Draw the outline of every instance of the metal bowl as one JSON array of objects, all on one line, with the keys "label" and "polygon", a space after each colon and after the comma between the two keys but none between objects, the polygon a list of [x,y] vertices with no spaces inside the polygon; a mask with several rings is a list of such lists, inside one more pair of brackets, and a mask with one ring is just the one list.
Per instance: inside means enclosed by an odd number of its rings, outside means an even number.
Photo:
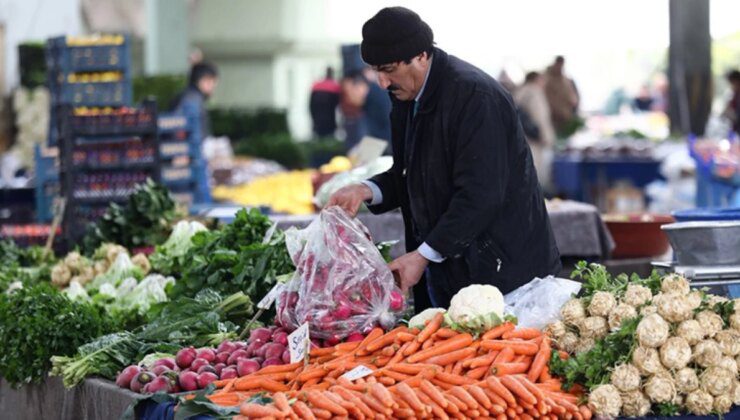
[{"label": "metal bowl", "polygon": [[666,233],[674,251],[674,256],[678,264],[691,266],[698,265],[710,266],[715,265],[740,265],[740,221],[694,221],[690,222],[682,222],[663,225],[662,228]]}]

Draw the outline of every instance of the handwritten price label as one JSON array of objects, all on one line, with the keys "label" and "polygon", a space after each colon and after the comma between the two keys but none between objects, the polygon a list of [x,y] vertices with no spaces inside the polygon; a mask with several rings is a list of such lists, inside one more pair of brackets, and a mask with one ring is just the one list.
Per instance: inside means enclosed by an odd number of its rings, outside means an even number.
[{"label": "handwritten price label", "polygon": [[268,310],[273,304],[278,296],[284,291],[286,287],[286,283],[277,283],[259,302],[257,305],[258,309]]},{"label": "handwritten price label", "polygon": [[307,359],[309,354],[310,342],[308,323],[305,323],[288,336],[288,340],[291,363],[295,363]]},{"label": "handwritten price label", "polygon": [[340,376],[347,379],[350,381],[354,381],[368,376],[373,373],[373,370],[363,365],[360,365]]}]

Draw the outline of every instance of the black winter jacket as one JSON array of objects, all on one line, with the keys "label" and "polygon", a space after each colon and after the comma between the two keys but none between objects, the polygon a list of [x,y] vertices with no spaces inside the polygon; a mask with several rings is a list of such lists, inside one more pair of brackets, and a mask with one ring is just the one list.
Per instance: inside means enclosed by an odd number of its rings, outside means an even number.
[{"label": "black winter jacket", "polygon": [[[382,191],[383,203],[369,208],[374,213],[383,213],[400,207],[404,217],[407,251],[413,251],[424,241],[447,259],[441,263],[430,263],[428,273],[437,306],[446,306],[457,291],[470,284],[493,284],[505,294],[537,277],[558,273],[561,267],[559,257],[530,152],[511,97],[492,77],[470,64],[435,48],[430,73],[413,120],[409,121],[414,101],[400,101],[392,96],[391,126],[394,163],[390,170],[372,178]],[[413,288],[417,312],[430,305],[424,280]],[[410,150],[405,150],[407,126],[411,131]]]}]

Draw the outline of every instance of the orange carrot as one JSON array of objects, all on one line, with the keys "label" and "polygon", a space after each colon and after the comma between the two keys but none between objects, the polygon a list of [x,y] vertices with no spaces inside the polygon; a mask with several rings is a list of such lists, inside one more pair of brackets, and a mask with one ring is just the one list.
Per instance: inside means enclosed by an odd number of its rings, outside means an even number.
[{"label": "orange carrot", "polygon": [[252,403],[245,402],[240,408],[240,414],[246,416],[250,418],[269,417],[283,417],[281,413],[278,409],[271,405],[263,405]]},{"label": "orange carrot", "polygon": [[416,341],[411,341],[403,344],[400,348],[395,354],[388,362],[386,366],[392,366],[402,361],[405,356],[404,357],[405,350],[415,342]]},{"label": "orange carrot", "polygon": [[431,337],[441,326],[443,322],[444,318],[443,313],[437,313],[421,332],[417,335],[416,340],[417,342],[422,343]]},{"label": "orange carrot", "polygon": [[315,420],[313,413],[306,404],[302,401],[296,401],[292,407],[294,412],[299,418],[304,419]]},{"label": "orange carrot", "polygon": [[482,367],[475,368],[468,371],[464,376],[465,376],[472,379],[480,379],[484,377],[489,371],[489,367],[487,366],[480,366]]},{"label": "orange carrot", "polygon": [[275,365],[267,366],[254,373],[256,375],[264,375],[276,373],[289,372],[293,372],[302,367],[304,362],[299,362],[295,363],[282,365]]},{"label": "orange carrot", "polygon": [[[430,408],[434,418],[445,420],[449,419],[449,417],[443,408],[435,401],[430,398],[426,393],[419,389],[415,389],[417,396],[423,404]],[[443,399],[446,404],[448,402]]]},{"label": "orange carrot", "polygon": [[419,373],[425,369],[438,369],[438,367],[432,364],[420,363],[416,364],[399,364],[391,366],[384,370],[393,370],[393,371],[409,375],[415,375]]},{"label": "orange carrot", "polygon": [[491,368],[491,373],[499,377],[509,375],[524,373],[528,370],[530,365],[528,363],[520,362],[512,362],[510,363],[494,363]]},{"label": "orange carrot", "polygon": [[361,394],[358,396],[360,400],[368,406],[372,410],[377,413],[388,415],[389,412],[393,411],[384,406],[374,398],[368,394]]},{"label": "orange carrot", "polygon": [[455,363],[451,371],[452,374],[455,375],[461,375],[462,371],[464,367],[463,366],[462,361],[459,361]]},{"label": "orange carrot", "polygon": [[423,350],[408,357],[408,363],[415,363],[429,358],[435,356],[443,354],[469,346],[473,341],[471,334],[463,333],[441,342],[433,347],[426,350]]},{"label": "orange carrot", "polygon": [[435,340],[433,337],[423,342],[422,347],[421,345],[421,350],[426,350],[433,346],[435,344]]},{"label": "orange carrot", "polygon": [[493,404],[498,405],[504,408],[505,409],[508,405],[506,401],[489,387],[487,386],[481,389],[483,389],[483,390],[492,402]]},{"label": "orange carrot", "polygon": [[507,363],[513,361],[515,354],[513,349],[509,347],[507,347],[500,351],[500,353],[496,357],[493,362],[494,363]]},{"label": "orange carrot", "polygon": [[380,383],[372,384],[370,389],[373,396],[380,402],[387,407],[391,407],[394,405],[393,398],[387,388]]},{"label": "orange carrot", "polygon": [[465,347],[458,350],[452,351],[448,353],[437,356],[431,357],[425,360],[426,363],[436,365],[443,366],[460,361],[467,359],[475,355],[476,351],[475,349],[469,347]]},{"label": "orange carrot", "polygon": [[325,419],[330,419],[333,417],[333,413],[327,410],[318,408],[314,406],[311,410],[316,418]]},{"label": "orange carrot", "polygon": [[414,340],[417,336],[408,332],[399,332],[396,337],[396,341],[403,343]]},{"label": "orange carrot", "polygon": [[499,378],[502,384],[513,393],[517,395],[522,401],[527,403],[531,405],[536,404],[537,401],[533,394],[517,380],[510,376],[504,376]]},{"label": "orange carrot", "polygon": [[468,393],[481,405],[487,410],[490,410],[493,404],[492,402],[485,393],[482,388],[476,385],[472,385],[467,388]]},{"label": "orange carrot", "polygon": [[520,328],[512,330],[505,332],[501,337],[506,340],[515,339],[531,340],[539,337],[543,334],[539,329],[531,328]]},{"label": "orange carrot", "polygon": [[584,420],[590,420],[592,417],[592,413],[589,407],[585,405],[581,405],[579,408],[579,412],[580,412]]},{"label": "orange carrot", "polygon": [[465,367],[476,368],[484,366],[490,366],[493,362],[496,357],[500,352],[497,351],[492,351],[484,355],[471,359],[465,361],[464,364]]},{"label": "orange carrot", "polygon": [[[406,344],[409,344],[403,352],[404,357],[405,356],[409,356],[416,353],[421,346],[421,342],[417,340],[415,340],[408,343]],[[417,338],[418,340],[418,335]]]},{"label": "orange carrot", "polygon": [[493,376],[489,376],[486,381],[488,387],[502,398],[504,399],[508,406],[514,406],[517,404],[514,395],[502,383],[497,377]]},{"label": "orange carrot", "polygon": [[438,405],[443,408],[447,408],[448,402],[444,397],[437,387],[435,387],[429,380],[423,379],[420,384],[420,389],[426,394]]},{"label": "orange carrot", "polygon": [[534,395],[537,400],[540,400],[545,398],[543,391],[538,388],[535,384],[527,379],[527,377],[520,375],[514,375],[513,378],[519,381],[528,391]]},{"label": "orange carrot", "polygon": [[538,382],[544,383],[552,379],[552,376],[550,375],[548,363],[547,365],[546,363],[538,379]]},{"label": "orange carrot", "polygon": [[308,401],[315,407],[326,410],[334,414],[341,416],[347,416],[348,414],[347,410],[340,405],[336,403],[330,399],[322,393],[317,391],[307,391],[307,397]]},{"label": "orange carrot", "polygon": [[351,352],[355,350],[360,346],[361,342],[362,341],[355,341],[353,342],[346,342],[338,344],[335,347],[335,352],[341,354]]},{"label": "orange carrot", "polygon": [[481,344],[482,348],[490,350],[502,350],[508,347],[512,349],[517,354],[534,355],[538,352],[539,348],[535,343],[527,341],[499,340],[484,340]]},{"label": "orange carrot", "polygon": [[469,407],[461,400],[451,393],[451,390],[450,390],[444,394],[446,399],[449,401],[449,406],[453,406],[457,407],[460,412],[465,411],[469,409]]},{"label": "orange carrot", "polygon": [[363,339],[355,352],[356,354],[361,356],[367,354],[366,347],[372,342],[377,339],[381,337],[384,333],[382,328],[377,327],[372,329],[370,333]]},{"label": "orange carrot", "polygon": [[450,374],[443,372],[437,372],[435,379],[454,385],[468,385],[474,383],[475,381],[469,378],[457,375]]},{"label": "orange carrot", "polygon": [[371,353],[382,348],[392,344],[398,334],[407,330],[407,327],[403,326],[400,326],[379,337],[367,345],[366,351]]},{"label": "orange carrot", "polygon": [[499,338],[505,333],[514,329],[515,325],[510,322],[506,322],[499,325],[490,330],[483,334],[481,338],[484,340],[490,340]]},{"label": "orange carrot", "polygon": [[458,334],[460,333],[450,328],[440,328],[433,336],[437,339],[447,339],[453,337]]},{"label": "orange carrot", "polygon": [[420,413],[425,413],[425,407],[418,398],[414,391],[407,384],[403,383],[399,383],[396,388],[398,394],[415,412]]},{"label": "orange carrot", "polygon": [[448,392],[452,395],[459,399],[463,402],[471,409],[476,409],[479,407],[479,403],[472,397],[468,391],[460,386],[455,386]]},{"label": "orange carrot", "polygon": [[272,394],[273,402],[276,408],[281,412],[283,416],[288,416],[292,411],[289,403],[287,398],[284,393],[280,392]]},{"label": "orange carrot", "polygon": [[549,338],[545,338],[542,343],[538,352],[534,359],[527,375],[527,377],[530,381],[534,382],[538,379],[549,362],[550,358],[552,352],[550,343]]},{"label": "orange carrot", "polygon": [[335,347],[328,347],[320,348],[316,347],[318,348],[312,348],[308,354],[312,357],[316,357],[321,356],[330,355],[335,351]]}]

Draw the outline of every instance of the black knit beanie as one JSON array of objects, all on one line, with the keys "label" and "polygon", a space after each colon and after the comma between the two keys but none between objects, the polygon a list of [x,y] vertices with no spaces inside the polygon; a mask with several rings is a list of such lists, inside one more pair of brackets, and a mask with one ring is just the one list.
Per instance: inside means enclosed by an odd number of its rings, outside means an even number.
[{"label": "black knit beanie", "polygon": [[364,24],[362,30],[363,40],[361,46],[361,52],[363,60],[370,65],[382,65],[407,60],[429,49],[433,44],[433,31],[414,11],[401,7],[389,7],[381,10]]}]

